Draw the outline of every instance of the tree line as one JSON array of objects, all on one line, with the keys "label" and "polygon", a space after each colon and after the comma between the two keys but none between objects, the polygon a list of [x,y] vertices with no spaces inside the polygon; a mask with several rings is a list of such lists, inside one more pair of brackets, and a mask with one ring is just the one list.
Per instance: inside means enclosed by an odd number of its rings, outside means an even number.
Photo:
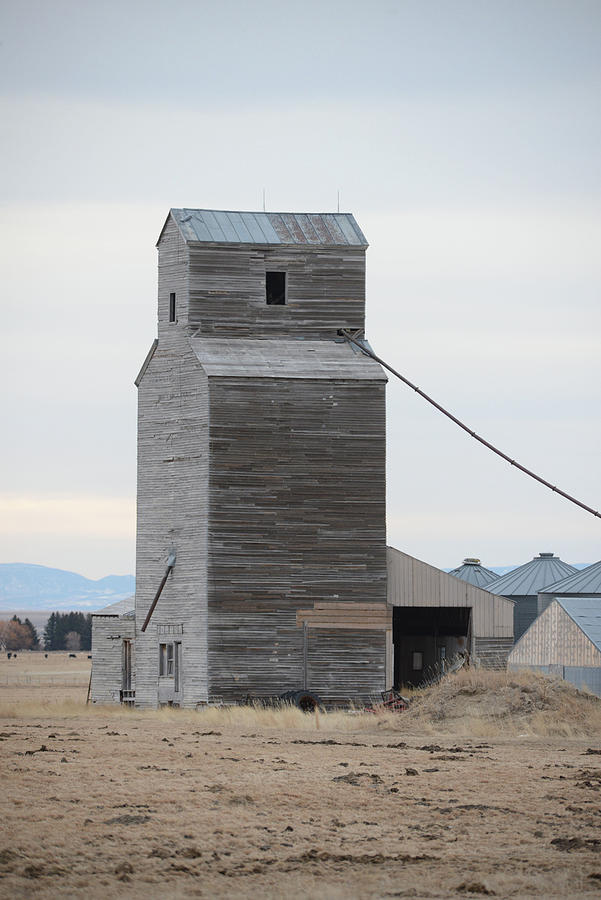
[{"label": "tree line", "polygon": [[37,632],[31,621],[27,617],[23,623],[16,615],[10,620],[4,621],[0,621],[0,648],[9,651],[28,649],[34,650],[39,649],[39,640]]},{"label": "tree line", "polygon": [[55,612],[50,615],[44,631],[44,645],[46,650],[91,650],[92,615],[79,612],[73,612],[65,613]]},{"label": "tree line", "polygon": [[[44,629],[43,640],[44,649],[48,651],[61,650],[69,650],[74,651],[91,649],[91,633],[92,619],[91,615],[73,611],[68,613],[52,612]],[[15,615],[12,619],[5,621],[0,621],[0,649],[9,651],[24,650],[41,650],[39,637],[34,626],[28,618],[23,621]]]}]

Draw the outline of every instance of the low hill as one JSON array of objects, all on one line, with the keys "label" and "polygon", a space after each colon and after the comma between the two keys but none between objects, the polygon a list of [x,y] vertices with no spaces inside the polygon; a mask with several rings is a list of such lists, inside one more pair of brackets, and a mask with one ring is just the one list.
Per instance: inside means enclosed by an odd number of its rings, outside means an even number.
[{"label": "low hill", "polygon": [[106,605],[131,596],[135,591],[135,578],[131,575],[109,575],[97,580],[92,580],[73,572],[33,564],[11,563],[0,565],[0,609],[37,610],[63,610],[80,609],[84,611],[94,611]]}]

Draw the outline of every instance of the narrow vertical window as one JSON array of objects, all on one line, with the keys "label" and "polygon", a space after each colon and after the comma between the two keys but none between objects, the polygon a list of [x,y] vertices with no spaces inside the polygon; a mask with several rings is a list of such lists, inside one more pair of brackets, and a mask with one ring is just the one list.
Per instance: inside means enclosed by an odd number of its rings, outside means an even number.
[{"label": "narrow vertical window", "polygon": [[176,321],[176,293],[170,293],[169,298],[169,322],[172,323]]},{"label": "narrow vertical window", "polygon": [[286,272],[274,272],[268,271],[266,274],[266,303],[269,305],[285,305],[286,301]]}]

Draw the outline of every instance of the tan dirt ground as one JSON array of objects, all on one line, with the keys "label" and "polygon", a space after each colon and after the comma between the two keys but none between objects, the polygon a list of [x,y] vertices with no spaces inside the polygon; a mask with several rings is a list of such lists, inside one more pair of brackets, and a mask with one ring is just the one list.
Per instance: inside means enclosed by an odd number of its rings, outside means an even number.
[{"label": "tan dirt ground", "polygon": [[[88,662],[83,653],[74,661],[54,653],[43,669],[43,654],[23,654],[15,661],[0,660],[0,754],[3,788],[0,887],[1,897],[259,897],[263,898],[498,897],[579,898],[601,895],[601,737],[517,736],[513,727],[485,738],[451,732],[435,701],[429,717],[332,714],[316,718],[293,711],[228,710],[143,712],[84,706]],[[50,697],[41,677],[52,678],[52,669],[72,677],[64,689],[71,702],[60,704],[56,682]],[[456,681],[463,702],[471,689],[482,705],[482,692],[474,681]],[[39,675],[24,694],[18,680],[28,672]],[[449,709],[453,702],[448,684],[444,689]],[[516,687],[507,685],[514,705]]]}]

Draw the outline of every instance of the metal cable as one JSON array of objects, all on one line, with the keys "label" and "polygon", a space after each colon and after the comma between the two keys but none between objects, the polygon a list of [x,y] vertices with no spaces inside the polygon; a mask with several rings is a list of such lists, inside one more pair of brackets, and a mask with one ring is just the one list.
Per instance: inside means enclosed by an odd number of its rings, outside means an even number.
[{"label": "metal cable", "polygon": [[339,333],[348,341],[356,346],[366,355],[373,359],[399,379],[476,440],[496,454],[529,476],[558,494],[596,517],[601,518],[601,513],[570,495],[525,467],[500,450],[480,436],[418,387],[376,355],[356,338],[355,333],[351,334],[342,328]]}]

